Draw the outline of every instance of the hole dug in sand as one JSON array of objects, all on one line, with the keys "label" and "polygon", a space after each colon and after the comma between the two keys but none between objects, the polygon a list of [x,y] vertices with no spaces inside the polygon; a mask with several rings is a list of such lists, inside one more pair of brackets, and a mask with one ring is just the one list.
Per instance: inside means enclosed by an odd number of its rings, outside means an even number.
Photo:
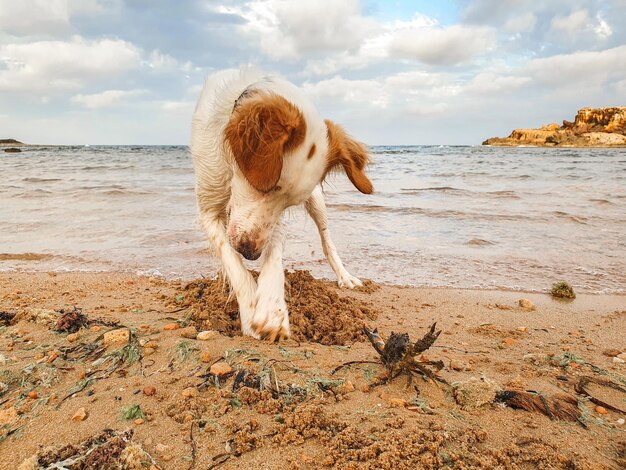
[{"label": "hole dug in sand", "polygon": [[[319,342],[324,345],[345,345],[357,341],[362,341],[366,339],[363,333],[366,319],[373,320],[377,316],[369,307],[367,303],[353,298],[340,296],[330,282],[314,279],[308,271],[285,272],[285,291],[293,340]],[[237,303],[234,296],[229,296],[229,287],[222,277],[212,280],[205,279],[193,281],[184,287],[181,306],[190,308],[191,318],[199,330],[216,330],[229,336],[241,335],[241,328]]]}]

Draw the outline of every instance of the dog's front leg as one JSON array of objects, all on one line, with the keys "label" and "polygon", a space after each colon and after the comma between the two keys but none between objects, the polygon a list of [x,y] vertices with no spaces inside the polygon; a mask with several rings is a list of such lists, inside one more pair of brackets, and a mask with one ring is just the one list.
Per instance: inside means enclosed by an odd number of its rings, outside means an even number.
[{"label": "dog's front leg", "polygon": [[264,251],[261,270],[258,280],[255,311],[252,323],[252,329],[261,337],[271,341],[289,338],[290,332],[287,306],[285,300],[284,284],[285,282],[282,258],[285,240],[285,234],[283,226],[279,223],[274,229],[269,243]]},{"label": "dog's front leg", "polygon": [[208,236],[208,239],[220,258],[225,272],[232,288],[236,296],[239,307],[242,330],[242,334],[254,337],[258,339],[259,335],[252,329],[252,320],[256,303],[256,283],[250,272],[248,271],[239,255],[230,244],[228,238],[224,224],[219,218],[209,211],[200,211],[200,220]]},{"label": "dog's front leg", "polygon": [[325,203],[321,187],[318,185],[311,194],[310,198],[306,201],[305,206],[308,213],[314,221],[318,229],[322,245],[323,251],[331,267],[335,273],[340,287],[347,287],[352,289],[356,286],[362,286],[362,282],[357,278],[353,276],[345,269],[330,235]]}]

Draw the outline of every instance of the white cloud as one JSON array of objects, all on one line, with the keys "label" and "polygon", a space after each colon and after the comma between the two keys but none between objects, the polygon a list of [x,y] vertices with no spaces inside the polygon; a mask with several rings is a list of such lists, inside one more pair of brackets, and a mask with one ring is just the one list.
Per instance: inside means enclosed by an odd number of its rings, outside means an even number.
[{"label": "white cloud", "polygon": [[484,72],[476,75],[466,86],[465,91],[469,93],[484,94],[503,94],[517,91],[520,88],[531,83],[533,78],[525,76],[502,75],[492,72]]},{"label": "white cloud", "polygon": [[185,101],[164,101],[158,103],[159,107],[162,111],[171,112],[187,112],[190,117],[195,106],[195,102],[193,101],[183,100]]},{"label": "white cloud", "polygon": [[228,7],[221,7],[220,12],[238,14],[247,22],[238,28],[245,36],[257,42],[263,53],[274,59],[300,59],[305,53],[358,49],[368,34],[377,25],[374,21],[360,14],[358,0],[320,0],[313,2],[295,2],[287,0],[256,0],[245,4],[244,8]]},{"label": "white cloud", "polygon": [[396,33],[391,45],[390,51],[393,56],[414,59],[433,65],[453,65],[465,62],[479,54],[485,53],[494,48],[495,44],[495,32],[492,28],[457,25],[446,27],[441,27],[433,25],[421,25],[402,29]]},{"label": "white cloud", "polygon": [[515,33],[519,33],[532,31],[537,21],[535,14],[531,12],[526,12],[528,13],[518,15],[511,18],[507,20],[504,26],[504,29],[509,32]]},{"label": "white cloud", "polygon": [[36,34],[55,34],[69,30],[69,14],[68,5],[66,0],[0,0],[0,30],[6,33],[17,36]]},{"label": "white cloud", "polygon": [[601,51],[579,51],[568,54],[563,54],[531,60],[526,68],[525,73],[529,74],[545,85],[557,87],[570,87],[574,85],[578,86],[583,83],[601,86],[608,80],[615,80],[626,76],[626,45],[621,46]]},{"label": "white cloud", "polygon": [[88,40],[75,36],[69,41],[41,41],[22,44],[11,44],[0,46],[0,91],[41,91],[79,88],[87,79],[111,77],[140,65],[141,50],[127,41],[106,39]]},{"label": "white cloud", "polygon": [[131,98],[144,94],[148,91],[137,88],[136,90],[107,90],[100,93],[84,95],[85,94],[79,94],[71,97],[71,102],[80,106],[91,109],[109,107],[125,103]]},{"label": "white cloud", "polygon": [[71,30],[71,16],[87,16],[103,14],[107,11],[112,11],[120,8],[123,0],[0,0],[0,31],[15,36],[56,36],[67,33]]}]

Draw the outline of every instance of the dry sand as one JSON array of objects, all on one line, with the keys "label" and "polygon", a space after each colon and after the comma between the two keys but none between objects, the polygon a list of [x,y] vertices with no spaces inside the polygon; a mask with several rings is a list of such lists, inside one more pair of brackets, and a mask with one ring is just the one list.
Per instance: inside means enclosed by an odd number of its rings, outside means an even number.
[{"label": "dry sand", "polygon": [[[408,288],[370,284],[356,291],[341,290],[301,272],[288,275],[288,293],[295,339],[274,345],[237,335],[237,312],[219,281],[199,280],[191,284],[120,274],[54,273],[46,274],[0,273],[0,343],[0,381],[9,386],[0,396],[0,469],[16,469],[25,459],[41,464],[84,456],[104,442],[104,447],[79,460],[73,468],[104,468],[124,462],[125,468],[311,468],[329,467],[342,468],[623,468],[626,463],[626,416],[610,409],[606,413],[574,391],[582,376],[596,377],[623,385],[626,365],[610,356],[626,352],[626,296],[579,296],[573,303],[554,300],[547,295],[514,292]],[[421,337],[435,320],[444,333],[425,355],[430,361],[442,360],[445,366],[438,375],[450,384],[477,378],[479,387],[536,390],[548,397],[565,393],[578,399],[582,422],[555,421],[540,413],[517,410],[474,397],[462,407],[451,387],[417,376],[408,389],[405,375],[374,387],[385,368],[377,364],[354,364],[331,375],[332,369],[348,361],[376,361],[380,358],[362,333],[362,326],[377,327],[381,333],[408,332],[414,341]],[[91,322],[72,335],[53,331],[61,309],[68,311],[78,306]],[[104,348],[102,335],[116,322],[132,332],[131,340]],[[619,408],[626,408],[624,394],[591,384],[592,391]],[[194,336],[189,326],[218,331],[205,342],[181,336]],[[234,371],[222,377],[208,373],[212,363],[226,362]],[[125,420],[122,410],[138,404],[146,417]],[[517,305],[522,296],[535,303],[532,312]],[[84,419],[71,419],[83,407]],[[181,329],[164,330],[172,322]]]}]

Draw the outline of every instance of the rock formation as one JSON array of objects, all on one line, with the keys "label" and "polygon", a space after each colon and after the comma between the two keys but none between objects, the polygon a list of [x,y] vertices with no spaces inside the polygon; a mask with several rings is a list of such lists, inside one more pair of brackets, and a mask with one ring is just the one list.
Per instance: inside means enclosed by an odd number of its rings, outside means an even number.
[{"label": "rock formation", "polygon": [[584,108],[579,110],[574,122],[564,120],[562,127],[555,123],[542,126],[540,129],[516,129],[507,138],[491,138],[484,141],[482,145],[503,146],[534,146],[557,147],[626,147],[626,107],[612,107],[610,108]]}]

